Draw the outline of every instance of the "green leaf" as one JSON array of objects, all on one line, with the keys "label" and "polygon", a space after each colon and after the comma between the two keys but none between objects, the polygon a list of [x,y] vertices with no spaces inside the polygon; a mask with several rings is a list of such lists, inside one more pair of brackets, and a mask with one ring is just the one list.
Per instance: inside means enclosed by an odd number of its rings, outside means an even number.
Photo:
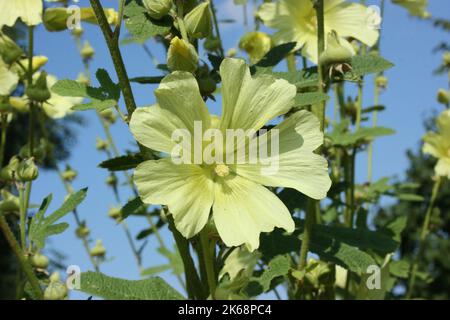
[{"label": "green leaf", "polygon": [[154,36],[161,35],[163,36],[169,33],[173,22],[171,18],[167,16],[160,20],[153,19],[146,13],[146,9],[142,6],[135,0],[131,0],[126,4],[124,12],[125,18],[125,25],[128,30],[133,37],[135,41],[139,43],[143,43]]},{"label": "green leaf", "polygon": [[341,123],[337,124],[332,132],[327,135],[335,146],[340,146],[344,147],[349,146],[368,141],[381,136],[391,135],[395,133],[395,130],[389,128],[381,127],[364,127],[360,128],[354,132],[348,132],[348,122],[342,121]]},{"label": "green leaf", "polygon": [[414,194],[400,193],[401,194],[397,194],[397,198],[400,200],[404,201],[417,202],[422,202],[424,201],[424,197],[419,195]]},{"label": "green leaf", "polygon": [[43,249],[45,246],[45,239],[50,236],[62,233],[68,228],[68,224],[64,223],[54,224],[59,220],[72,211],[84,200],[87,194],[87,188],[70,195],[59,209],[46,217],[43,217],[52,199],[51,195],[45,198],[37,214],[33,218],[31,222],[29,234],[30,241],[34,243],[38,249]]},{"label": "green leaf", "polygon": [[106,169],[110,171],[122,171],[136,168],[140,163],[144,161],[143,157],[139,154],[130,154],[128,155],[122,156],[107,160],[99,164],[99,167]]},{"label": "green leaf", "polygon": [[93,99],[92,101],[84,104],[75,105],[72,109],[78,111],[96,110],[99,112],[101,112],[117,105],[117,101],[115,100],[105,100],[103,101],[99,100],[95,100]]},{"label": "green leaf", "polygon": [[361,112],[362,113],[370,113],[375,111],[380,112],[385,110],[385,106],[379,105],[375,106],[374,106],[362,109]]},{"label": "green leaf", "polygon": [[175,244],[174,246],[173,251],[168,250],[167,248],[163,247],[158,248],[158,252],[169,260],[170,265],[172,269],[173,274],[178,275],[180,275],[184,273],[184,267],[182,258]]},{"label": "green leaf", "polygon": [[244,291],[248,296],[253,297],[261,294],[270,290],[272,281],[276,278],[284,276],[288,274],[291,268],[291,258],[287,255],[281,255],[276,257],[270,261],[266,270],[258,277],[252,277]]},{"label": "green leaf", "polygon": [[130,215],[134,213],[144,205],[140,197],[136,197],[128,202],[121,210],[121,216],[120,221],[124,220]]},{"label": "green leaf", "polygon": [[316,66],[311,68],[308,68],[303,70],[287,72],[275,72],[271,74],[277,78],[283,79],[297,86],[298,89],[300,89],[312,87],[316,88],[318,85],[318,75]]},{"label": "green leaf", "polygon": [[170,264],[164,264],[166,265],[161,265],[147,268],[141,271],[141,276],[143,277],[150,276],[161,273],[170,269],[171,268]]},{"label": "green leaf", "polygon": [[70,97],[89,97],[89,95],[87,91],[87,86],[83,84],[73,80],[60,80],[54,84],[51,89],[51,91],[58,95]]},{"label": "green leaf", "polygon": [[378,55],[372,54],[366,54],[364,55],[357,55],[352,58],[351,62],[352,70],[348,72],[343,76],[345,80],[353,81],[357,80],[362,76],[369,74],[381,72],[393,67],[395,65]]},{"label": "green leaf", "polygon": [[319,92],[307,92],[305,93],[300,93],[296,95],[295,100],[295,107],[299,107],[316,104],[321,102],[326,101],[330,98],[327,94]]},{"label": "green leaf", "polygon": [[[362,274],[358,290],[356,296],[356,300],[384,300],[387,292],[390,291],[395,283],[395,278],[390,277],[389,270],[389,263],[381,268],[378,275],[376,271],[370,273],[366,273]],[[370,285],[375,285],[379,279],[379,288],[374,287],[370,287]]]},{"label": "green leaf", "polygon": [[295,48],[296,44],[296,42],[291,42],[283,44],[274,47],[255,65],[256,67],[265,68],[271,67],[275,66],[280,62]]},{"label": "green leaf", "polygon": [[98,69],[96,73],[96,77],[101,87],[100,87],[105,94],[108,98],[109,99],[117,101],[120,99],[121,90],[120,89],[120,85],[113,82],[107,71],[104,69]]},{"label": "green leaf", "polygon": [[397,277],[406,279],[409,277],[410,269],[410,264],[408,261],[404,260],[400,260],[396,261],[391,261],[389,265],[389,270],[391,274]]},{"label": "green leaf", "polygon": [[165,77],[163,76],[149,76],[147,77],[136,77],[129,80],[132,82],[142,84],[159,84],[162,80]]},{"label": "green leaf", "polygon": [[142,280],[127,280],[108,276],[98,272],[85,272],[80,275],[81,285],[80,291],[84,292],[88,294],[103,298],[107,300],[181,300],[185,298],[182,295],[170,286],[162,279],[158,277],[153,277]]}]

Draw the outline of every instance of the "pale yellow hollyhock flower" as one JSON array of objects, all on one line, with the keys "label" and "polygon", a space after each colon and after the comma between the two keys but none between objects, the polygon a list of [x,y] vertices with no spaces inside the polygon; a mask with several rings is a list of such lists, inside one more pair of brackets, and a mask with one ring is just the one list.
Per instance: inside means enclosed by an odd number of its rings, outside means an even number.
[{"label": "pale yellow hollyhock flower", "polygon": [[[279,130],[279,171],[271,175],[261,175],[267,166],[261,163],[253,164],[227,163],[199,164],[176,164],[169,158],[145,161],[136,168],[133,178],[144,203],[167,205],[174,218],[177,229],[187,238],[191,238],[202,230],[207,222],[212,208],[212,217],[220,237],[227,246],[238,246],[245,244],[251,252],[259,247],[259,236],[261,232],[271,232],[276,226],[291,232],[296,228],[290,213],[281,200],[264,186],[276,186],[293,188],[315,199],[323,199],[331,186],[326,159],[312,152],[324,142],[318,119],[308,111],[298,111],[275,127]],[[243,60],[226,58],[219,67],[222,81],[222,116],[220,121],[213,120],[200,94],[197,82],[192,74],[185,72],[175,72],[165,77],[155,92],[158,105],[137,109],[133,114],[129,126],[137,141],[148,148],[170,155],[179,144],[171,138],[175,130],[187,129],[194,138],[194,121],[201,121],[203,133],[210,128],[219,128],[223,133],[227,129],[258,130],[271,120],[288,112],[291,108],[297,92],[296,87],[284,80],[278,80],[268,75],[252,78],[248,67]],[[224,150],[224,153],[236,152],[236,150]],[[272,143],[268,134],[267,143]]]},{"label": "pale yellow hollyhock flower", "polygon": [[[264,3],[260,8],[258,12],[259,16],[268,27],[278,30],[273,37],[273,41],[277,44],[292,42],[297,42],[296,50],[302,48],[302,55],[306,57],[315,63],[318,61],[318,47],[317,24],[316,14],[311,0],[278,0],[280,1],[269,3]],[[344,0],[324,0],[324,19],[325,35],[334,30],[342,37],[352,37],[364,43],[369,46],[373,46],[377,41],[380,33],[375,29],[370,21],[371,16],[374,13],[366,7],[360,4],[347,2]],[[346,40],[342,39],[341,44],[347,47],[351,47]]]},{"label": "pale yellow hollyhock flower", "polygon": [[0,57],[0,96],[6,96],[10,94],[14,91],[17,86],[19,79],[18,75],[14,72],[8,68],[8,66],[4,63],[2,59]]},{"label": "pale yellow hollyhock flower", "polygon": [[[57,82],[57,78],[52,75],[47,75],[47,85],[49,89],[51,94],[51,98],[45,102],[42,106],[45,113],[51,118],[55,119],[59,119],[64,117],[70,114],[74,112],[70,109],[74,106],[81,103],[85,99],[78,97],[69,97],[61,96],[51,91],[52,86]],[[40,73],[36,73],[33,78],[37,79],[39,77]]]},{"label": "pale yellow hollyhock flower", "polygon": [[[14,64],[11,68],[11,70],[17,74],[22,78],[26,77],[25,76],[28,71],[28,63],[29,63],[28,59],[22,59],[18,62],[23,66],[23,68],[18,64]],[[32,65],[33,73],[37,71],[44,66],[45,66],[49,59],[45,56],[34,56],[32,60]]]},{"label": "pale yellow hollyhock flower", "polygon": [[403,7],[407,9],[410,15],[418,17],[425,19],[430,17],[431,16],[427,9],[428,4],[428,0],[392,0],[393,3]]},{"label": "pale yellow hollyhock flower", "polygon": [[436,175],[450,178],[450,110],[444,110],[437,119],[436,123],[437,125],[438,133],[432,132],[428,132],[423,138],[424,141],[423,152],[429,154],[439,159],[435,167],[435,171]]},{"label": "pale yellow hollyhock flower", "polygon": [[40,24],[42,20],[43,5],[42,0],[2,0],[0,3],[0,27],[6,25],[12,27],[19,18],[28,26],[34,26]]}]

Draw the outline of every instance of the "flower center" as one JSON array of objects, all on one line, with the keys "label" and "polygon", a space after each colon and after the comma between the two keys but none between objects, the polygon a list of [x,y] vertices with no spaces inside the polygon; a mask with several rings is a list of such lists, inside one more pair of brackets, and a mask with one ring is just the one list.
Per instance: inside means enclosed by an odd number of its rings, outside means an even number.
[{"label": "flower center", "polygon": [[221,177],[225,177],[228,176],[230,171],[228,166],[224,164],[217,164],[214,169],[215,173],[219,176]]}]

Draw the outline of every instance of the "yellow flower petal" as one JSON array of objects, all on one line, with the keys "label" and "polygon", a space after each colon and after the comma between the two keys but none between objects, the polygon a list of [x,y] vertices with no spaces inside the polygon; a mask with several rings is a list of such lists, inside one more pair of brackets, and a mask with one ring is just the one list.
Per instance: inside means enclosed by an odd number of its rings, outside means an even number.
[{"label": "yellow flower petal", "polygon": [[6,25],[11,27],[15,24],[16,20],[20,18],[26,25],[31,26],[39,25],[42,21],[42,17],[43,5],[42,0],[2,0],[0,3],[0,27]]},{"label": "yellow flower petal", "polygon": [[209,128],[211,121],[209,113],[204,101],[200,94],[198,84],[196,80],[192,74],[187,72],[175,72],[165,77],[161,82],[159,88],[154,92],[158,103],[161,108],[169,111],[175,115],[184,123],[184,127],[193,133],[194,121],[202,121],[203,128]]},{"label": "yellow flower petal", "polygon": [[176,227],[184,237],[190,238],[201,231],[207,222],[214,197],[214,184],[207,171],[196,165],[174,165],[170,159],[164,159],[155,161],[147,161],[140,164],[136,169],[134,175],[134,180],[138,189],[141,198],[144,203],[158,205],[167,205],[171,214],[173,215]]},{"label": "yellow flower petal", "polygon": [[[320,127],[318,119],[311,113],[303,110],[296,113],[285,120],[273,129],[279,129],[279,157],[271,156],[268,163],[248,164],[236,164],[236,173],[255,182],[268,186],[293,188],[301,192],[314,199],[324,199],[331,185],[331,182],[328,172],[328,164],[325,158],[312,152],[316,149],[323,143],[323,135],[320,131]],[[266,144],[261,145],[262,149],[270,150],[271,136],[269,131],[266,135],[268,136]],[[270,167],[274,170],[270,172]]]},{"label": "yellow flower petal", "polygon": [[289,232],[293,232],[295,228],[294,222],[288,210],[282,202],[271,192],[264,187],[251,181],[236,175],[230,175],[219,181],[215,191],[215,196],[213,208],[213,216],[216,227],[221,238],[227,246],[238,246],[245,244],[250,251],[253,251],[259,247],[259,237],[261,232],[270,232],[276,227],[282,228]]},{"label": "yellow flower petal", "polygon": [[294,98],[296,94],[296,87],[285,80],[278,79],[268,76],[263,76],[252,78],[248,67],[243,60],[235,59],[225,59],[220,66],[220,73],[222,80],[222,101],[223,107],[222,112],[221,129],[241,129],[246,130],[251,129],[258,130],[268,122],[278,116],[286,113],[292,107]]},{"label": "yellow flower petal", "polygon": [[18,75],[10,70],[4,63],[2,59],[0,57],[0,95],[6,96],[10,94],[14,91],[17,86],[19,79]]}]

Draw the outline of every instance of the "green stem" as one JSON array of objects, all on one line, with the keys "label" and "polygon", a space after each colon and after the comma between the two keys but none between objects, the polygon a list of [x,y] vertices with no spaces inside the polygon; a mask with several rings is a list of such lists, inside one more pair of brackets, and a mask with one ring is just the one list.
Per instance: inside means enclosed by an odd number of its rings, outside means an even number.
[{"label": "green stem", "polygon": [[173,219],[171,215],[168,216],[169,227],[174,237],[177,246],[183,261],[184,269],[185,273],[186,287],[189,298],[194,299],[203,299],[207,298],[207,294],[203,290],[203,286],[196,270],[194,262],[190,253],[189,247],[189,243],[179,232],[176,228]]},{"label": "green stem", "polygon": [[122,221],[121,224],[122,225],[128,241],[131,249],[136,260],[136,262],[138,266],[139,271],[142,272],[143,269],[142,264],[142,258],[134,243],[133,238],[125,221]]},{"label": "green stem", "polygon": [[27,212],[25,204],[25,200],[24,185],[20,183],[17,187],[19,195],[20,213],[20,220],[19,224],[20,234],[20,241],[22,249],[25,250],[26,248],[26,212]]},{"label": "green stem", "polygon": [[214,5],[213,0],[210,0],[211,11],[214,25],[216,32],[217,39],[219,40],[220,45],[219,49],[222,57],[225,57],[225,55],[222,41],[219,27],[218,22],[217,16],[216,14],[216,10]]},{"label": "green stem", "polygon": [[179,0],[177,0],[177,20],[181,35],[183,39],[187,42],[189,42],[188,34],[187,33],[183,18],[184,18],[184,10],[183,1]]},{"label": "green stem", "polygon": [[215,293],[217,284],[217,278],[215,270],[215,246],[214,242],[210,243],[207,230],[205,229],[201,231],[199,236],[202,249],[203,257],[207,278],[208,285],[211,297],[214,301],[215,297]]},{"label": "green stem", "polygon": [[6,143],[6,138],[8,123],[6,114],[1,114],[1,127],[2,133],[1,131],[0,146],[0,169],[3,165],[4,155]]},{"label": "green stem", "polygon": [[108,47],[116,72],[123,95],[128,114],[130,117],[136,108],[136,105],[130,83],[124,63],[120,50],[119,45],[119,41],[118,37],[115,37],[109,25],[101,4],[98,0],[90,0],[90,3],[96,16],[99,25],[101,29]]},{"label": "green stem", "polygon": [[426,237],[429,231],[429,226],[432,212],[439,190],[441,183],[441,178],[437,177],[433,187],[431,196],[430,203],[426,212],[419,238],[419,246],[418,251],[411,269],[410,277],[408,285],[407,299],[411,299],[412,295],[418,270],[419,260],[423,254]]},{"label": "green stem", "polygon": [[16,256],[19,263],[29,282],[34,293],[38,299],[42,300],[43,296],[42,290],[39,284],[39,281],[35,275],[32,268],[27,259],[16,240],[4,216],[0,214],[0,226],[7,241],[10,247]]},{"label": "green stem", "polygon": [[293,72],[296,71],[296,64],[295,55],[292,53],[290,53],[287,57],[287,67],[289,72]]},{"label": "green stem", "polygon": [[[307,209],[305,212],[305,229],[300,250],[299,265],[300,271],[306,266],[310,240],[315,222],[315,218],[317,214],[316,210],[320,210],[320,206],[315,204],[316,201],[311,199]],[[315,3],[315,7],[318,25],[318,55],[319,57],[324,50],[325,45],[324,24],[324,0],[319,0]],[[324,132],[325,114],[325,103],[316,104],[312,109],[314,115],[315,114],[320,121],[321,131]],[[318,68],[319,79],[318,80],[319,92],[324,92],[324,82],[322,66],[319,63]]]}]

